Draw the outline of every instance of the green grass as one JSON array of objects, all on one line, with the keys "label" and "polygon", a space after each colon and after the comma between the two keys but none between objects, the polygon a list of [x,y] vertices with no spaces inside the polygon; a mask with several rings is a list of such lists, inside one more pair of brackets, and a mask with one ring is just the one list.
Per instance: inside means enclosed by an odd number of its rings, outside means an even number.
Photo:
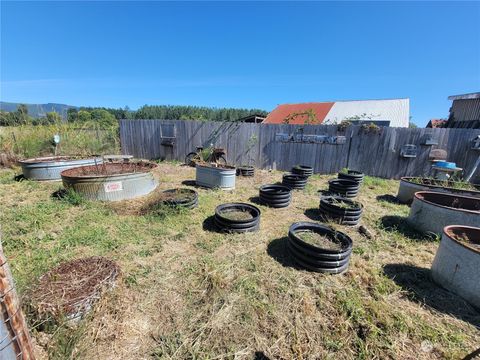
[{"label": "green grass", "polygon": [[[354,247],[350,268],[346,274],[335,276],[312,273],[294,268],[285,250],[285,240],[290,224],[296,221],[311,221],[304,210],[318,208],[319,198],[316,190],[328,188],[327,182],[332,176],[312,176],[306,191],[294,191],[292,204],[287,209],[273,209],[257,204],[262,213],[259,233],[223,234],[210,231],[208,221],[218,204],[237,201],[248,202],[250,198],[258,195],[258,187],[264,183],[273,183],[281,179],[281,172],[258,171],[254,179],[238,178],[235,192],[199,189],[199,207],[192,210],[167,209],[141,216],[121,212],[129,203],[114,205],[88,201],[70,192],[58,200],[50,195],[59,189],[59,183],[13,182],[14,170],[1,170],[0,175],[0,219],[3,245],[15,278],[19,294],[23,296],[41,275],[62,261],[92,255],[101,255],[115,260],[122,269],[121,279],[114,290],[104,296],[77,328],[60,325],[48,330],[48,341],[41,341],[45,354],[53,359],[132,358],[177,359],[252,358],[257,350],[272,358],[333,358],[351,359],[429,357],[461,358],[478,346],[479,332],[472,324],[480,322],[480,317],[454,296],[435,286],[426,275],[438,245],[437,240],[423,237],[405,224],[404,220],[410,210],[407,206],[388,201],[398,188],[398,181],[366,177],[357,200],[365,206],[362,223],[374,234],[372,239],[363,238],[355,228],[333,225],[353,238]],[[194,169],[168,163],[160,163],[160,190],[183,186],[180,182],[194,178]],[[397,264],[405,266],[407,272],[396,274],[407,278],[403,283],[384,270]],[[441,306],[447,301],[466,312],[461,316]],[[434,345],[434,353],[423,353],[419,348],[426,339]],[[37,327],[32,332],[34,338],[41,339],[45,330]],[[28,323],[35,324],[35,314],[28,314]]]},{"label": "green grass", "polygon": [[0,152],[13,155],[19,158],[26,158],[42,156],[50,156],[54,155],[55,147],[52,141],[55,134],[60,134],[60,143],[57,150],[58,155],[85,155],[115,153],[119,152],[118,128],[115,127],[107,129],[100,128],[96,123],[86,123],[82,124],[76,123],[61,123],[63,124],[41,125],[37,126],[27,125],[3,128],[0,138]]}]

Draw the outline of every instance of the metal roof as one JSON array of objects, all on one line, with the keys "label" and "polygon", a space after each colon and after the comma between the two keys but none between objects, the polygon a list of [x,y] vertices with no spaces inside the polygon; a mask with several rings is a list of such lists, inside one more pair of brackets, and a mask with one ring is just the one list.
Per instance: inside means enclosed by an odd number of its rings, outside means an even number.
[{"label": "metal roof", "polygon": [[[289,124],[304,124],[308,119],[307,111],[314,111],[316,118],[315,124],[332,124],[339,123],[344,120],[375,121],[385,120],[390,121],[390,126],[395,127],[408,127],[409,123],[409,99],[388,99],[384,100],[362,100],[292,104],[284,104],[279,106],[269,113],[264,123],[283,123],[287,117],[291,117]],[[292,114],[303,114],[296,116],[292,116]]]},{"label": "metal roof", "polygon": [[454,100],[471,99],[475,99],[480,98],[480,92],[473,92],[475,93],[470,93],[458,95],[453,95],[448,97],[448,100]]}]

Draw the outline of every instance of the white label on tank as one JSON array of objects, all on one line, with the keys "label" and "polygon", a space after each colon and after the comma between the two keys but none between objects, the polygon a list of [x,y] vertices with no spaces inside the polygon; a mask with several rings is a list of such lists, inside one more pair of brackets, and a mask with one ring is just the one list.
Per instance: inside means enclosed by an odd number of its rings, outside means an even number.
[{"label": "white label on tank", "polygon": [[113,182],[105,183],[104,185],[104,189],[106,193],[118,191],[122,191],[123,189],[123,185],[121,181],[117,182]]}]

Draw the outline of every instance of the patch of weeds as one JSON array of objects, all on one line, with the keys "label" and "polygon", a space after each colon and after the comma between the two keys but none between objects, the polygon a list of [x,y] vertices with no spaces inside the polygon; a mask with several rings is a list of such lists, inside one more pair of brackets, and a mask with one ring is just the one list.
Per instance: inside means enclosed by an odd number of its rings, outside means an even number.
[{"label": "patch of weeds", "polygon": [[382,188],[388,188],[389,186],[389,181],[385,179],[379,178],[378,177],[364,176],[364,179],[363,186],[367,187],[371,189]]},{"label": "patch of weeds", "polygon": [[125,276],[124,279],[125,284],[130,287],[137,285],[141,279],[146,277],[150,274],[152,270],[151,267],[147,266],[141,266],[141,267]]},{"label": "patch of weeds", "polygon": [[80,245],[90,245],[107,249],[111,249],[113,239],[108,238],[108,232],[105,226],[103,226],[100,224],[96,224],[89,227],[80,227],[74,226],[66,230],[60,241],[62,245],[68,247],[72,247]]},{"label": "patch of weeds", "polygon": [[200,240],[195,243],[195,247],[202,249],[210,253],[212,253],[220,246],[224,243],[224,236],[226,235],[220,234],[218,235],[214,235]]},{"label": "patch of weeds", "polygon": [[15,174],[13,171],[9,170],[5,170],[0,172],[0,184],[11,184],[15,183]]},{"label": "patch of weeds", "polygon": [[142,249],[138,251],[137,250],[136,254],[141,257],[149,257],[153,255],[153,251],[149,249]]},{"label": "patch of weeds", "polygon": [[53,337],[49,343],[48,351],[49,359],[56,360],[72,359],[77,359],[81,358],[81,351],[76,347],[84,335],[86,328],[86,320],[80,322],[80,326],[73,328],[66,326],[61,326],[54,332]]}]

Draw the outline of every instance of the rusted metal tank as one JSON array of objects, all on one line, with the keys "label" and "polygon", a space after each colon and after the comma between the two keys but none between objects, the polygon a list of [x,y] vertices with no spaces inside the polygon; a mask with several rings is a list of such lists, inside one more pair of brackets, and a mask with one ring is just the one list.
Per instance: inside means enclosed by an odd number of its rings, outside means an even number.
[{"label": "rusted metal tank", "polygon": [[418,192],[415,193],[408,220],[409,223],[418,230],[425,233],[441,234],[445,226],[454,224],[470,226],[480,226],[480,199],[471,197],[461,196],[432,192]]},{"label": "rusted metal tank", "polygon": [[116,201],[134,198],[145,195],[153,191],[159,185],[154,177],[152,172],[158,165],[148,162],[130,162],[128,163],[106,163],[99,165],[84,166],[66,170],[61,173],[63,184],[66,189],[72,189],[87,199],[91,200]]},{"label": "rusted metal tank", "polygon": [[457,294],[476,307],[480,309],[480,228],[454,225],[444,227],[441,241],[433,262],[431,270],[433,280],[443,287]]},{"label": "rusted metal tank", "polygon": [[457,195],[464,196],[468,196],[480,198],[480,191],[471,190],[454,188],[449,186],[446,181],[444,186],[429,184],[432,180],[431,179],[410,177],[402,177],[400,183],[397,198],[400,202],[404,203],[409,204],[413,201],[414,194],[419,191],[425,191],[438,192]]},{"label": "rusted metal tank", "polygon": [[27,159],[19,161],[25,178],[33,180],[44,181],[61,180],[61,172],[68,169],[76,167],[89,165],[102,164],[103,160],[101,157],[82,158],[65,156],[53,156],[51,157],[44,157]]}]

